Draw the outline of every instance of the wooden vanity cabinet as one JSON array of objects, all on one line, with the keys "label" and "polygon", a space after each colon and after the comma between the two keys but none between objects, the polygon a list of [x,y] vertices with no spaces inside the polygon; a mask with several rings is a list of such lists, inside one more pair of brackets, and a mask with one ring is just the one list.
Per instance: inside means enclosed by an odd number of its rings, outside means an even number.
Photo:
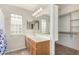
[{"label": "wooden vanity cabinet", "polygon": [[25,44],[29,53],[32,55],[49,55],[50,53],[50,40],[45,41],[41,42],[36,42],[29,38],[25,39]]},{"label": "wooden vanity cabinet", "polygon": [[47,41],[39,42],[38,42],[36,46],[37,50],[36,49],[37,55],[49,55],[50,53],[50,41],[48,39]]}]

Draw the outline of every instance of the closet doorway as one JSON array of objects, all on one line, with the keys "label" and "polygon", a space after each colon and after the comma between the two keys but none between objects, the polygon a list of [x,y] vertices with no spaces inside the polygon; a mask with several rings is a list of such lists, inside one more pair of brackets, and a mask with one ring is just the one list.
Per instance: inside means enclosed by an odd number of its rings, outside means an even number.
[{"label": "closet doorway", "polygon": [[59,16],[58,25],[58,34],[59,32],[58,36],[59,38],[58,39],[60,40],[56,41],[56,43],[55,50],[56,48],[55,53],[57,55],[78,55],[79,53],[79,11],[75,11],[64,15]]}]

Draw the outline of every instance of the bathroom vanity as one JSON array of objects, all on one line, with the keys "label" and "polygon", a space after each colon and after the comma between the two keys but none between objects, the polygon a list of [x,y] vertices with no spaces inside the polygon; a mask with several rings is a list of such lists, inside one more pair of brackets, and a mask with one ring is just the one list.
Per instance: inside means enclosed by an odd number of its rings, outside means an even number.
[{"label": "bathroom vanity", "polygon": [[45,14],[47,15],[42,15],[35,19],[30,19],[30,22],[29,20],[25,21],[27,22],[27,28],[26,35],[25,44],[28,51],[31,55],[49,55],[50,53],[50,19],[49,15]]},{"label": "bathroom vanity", "polygon": [[49,55],[50,53],[50,38],[46,37],[34,36],[26,36],[25,43],[26,47],[28,51],[31,55]]}]

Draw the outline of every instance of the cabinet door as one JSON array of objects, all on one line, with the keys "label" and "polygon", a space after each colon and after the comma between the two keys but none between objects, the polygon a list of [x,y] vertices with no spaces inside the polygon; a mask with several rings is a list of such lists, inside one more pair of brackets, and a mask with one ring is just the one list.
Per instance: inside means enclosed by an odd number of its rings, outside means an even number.
[{"label": "cabinet door", "polygon": [[27,49],[29,53],[30,51],[30,47],[31,45],[29,39],[27,42]]},{"label": "cabinet door", "polygon": [[71,15],[71,18],[72,20],[79,19],[79,11],[75,11],[77,12],[73,12]]},{"label": "cabinet door", "polygon": [[60,32],[70,32],[70,15],[66,15],[64,16],[60,16],[58,22],[58,27],[60,28],[58,28]]},{"label": "cabinet door", "polygon": [[32,45],[32,49],[31,52],[32,50],[32,55],[36,55],[36,47],[35,49]]}]

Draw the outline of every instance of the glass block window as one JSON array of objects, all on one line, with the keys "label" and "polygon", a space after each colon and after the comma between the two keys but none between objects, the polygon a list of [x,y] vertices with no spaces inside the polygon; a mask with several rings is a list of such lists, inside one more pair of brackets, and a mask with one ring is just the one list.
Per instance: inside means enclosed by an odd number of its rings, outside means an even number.
[{"label": "glass block window", "polygon": [[23,32],[22,27],[22,16],[20,15],[15,14],[11,14],[11,34],[17,34],[15,35],[20,34],[24,33]]},{"label": "glass block window", "polygon": [[42,26],[41,30],[42,28],[42,33],[46,33],[46,29],[47,25],[46,24],[46,20],[44,19],[42,19],[41,24],[42,22],[41,28]]}]

